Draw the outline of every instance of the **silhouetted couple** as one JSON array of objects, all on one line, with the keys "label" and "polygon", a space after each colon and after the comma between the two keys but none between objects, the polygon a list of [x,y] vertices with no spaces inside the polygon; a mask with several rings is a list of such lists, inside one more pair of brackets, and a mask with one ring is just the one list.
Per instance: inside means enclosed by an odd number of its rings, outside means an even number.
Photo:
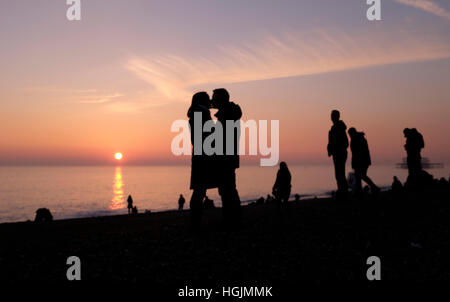
[{"label": "silhouetted couple", "polygon": [[[239,226],[241,218],[240,198],[236,186],[236,175],[235,171],[239,166],[239,146],[240,130],[239,126],[233,128],[233,133],[227,133],[226,121],[231,121],[234,123],[241,120],[242,112],[240,108],[237,104],[230,102],[229,93],[224,88],[214,90],[212,100],[206,92],[200,92],[195,94],[192,99],[192,103],[188,111],[189,123],[191,131],[191,140],[193,148],[192,157],[191,180],[190,187],[193,191],[190,203],[191,213],[191,223],[194,228],[198,228],[201,223],[203,204],[207,189],[218,188],[222,201],[222,208],[224,221],[227,227],[234,228]],[[212,133],[202,132],[202,138],[196,140],[194,133],[195,125],[201,124],[201,129],[207,123],[211,123],[212,120],[210,111],[211,107],[219,110],[215,115],[217,119],[222,125],[222,135],[217,135],[214,144],[216,152],[211,155],[206,154],[203,148],[205,140]],[[227,138],[233,135],[233,143],[234,149],[231,155],[227,148]],[[201,117],[201,123],[197,119]],[[198,147],[196,144],[202,144]],[[201,150],[200,154],[197,150]],[[219,143],[217,139],[221,140]]]},{"label": "silhouetted couple", "polygon": [[[347,151],[349,143],[346,131],[347,128],[345,124],[340,118],[340,112],[337,110],[333,110],[331,114],[331,119],[333,124],[329,132],[328,146],[327,147],[328,153],[333,159],[335,170],[335,176],[338,188],[336,195],[337,199],[346,199],[348,192],[348,186],[345,173],[345,167],[348,154]],[[363,132],[357,132],[355,128],[349,128],[349,134],[352,140],[350,147],[352,151],[352,167],[355,173],[357,193],[361,193],[361,179],[368,183],[372,190],[372,192],[377,192],[380,190],[367,175],[367,171],[371,163],[369,148]]]}]

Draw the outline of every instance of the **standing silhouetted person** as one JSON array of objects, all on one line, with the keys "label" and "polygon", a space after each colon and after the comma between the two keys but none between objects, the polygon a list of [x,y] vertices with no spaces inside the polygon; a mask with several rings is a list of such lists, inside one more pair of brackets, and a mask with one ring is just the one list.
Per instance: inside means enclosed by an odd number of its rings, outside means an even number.
[{"label": "standing silhouetted person", "polygon": [[[240,124],[240,120],[242,116],[241,108],[233,102],[230,102],[230,97],[227,90],[221,88],[214,90],[212,101],[213,106],[219,110],[215,115],[223,128],[223,155],[217,156],[218,160],[218,174],[220,178],[219,182],[219,194],[221,195],[224,220],[228,227],[239,227],[241,216],[240,198],[236,187],[236,169],[239,168],[239,152]],[[227,127],[227,121],[235,126],[231,128]],[[228,145],[231,142],[233,146]]]},{"label": "standing silhouetted person", "polygon": [[185,199],[183,195],[181,193],[178,201],[179,209],[178,207],[179,211],[182,211],[184,207],[185,201]]},{"label": "standing silhouetted person", "polygon": [[409,175],[416,175],[422,170],[421,159],[421,151],[424,147],[424,142],[423,137],[414,127],[413,129],[405,128],[403,132],[406,139],[405,149],[407,153],[407,163],[408,167]]},{"label": "standing silhouetted person", "polygon": [[361,180],[363,180],[370,186],[372,193],[378,193],[380,190],[367,175],[367,170],[371,164],[371,160],[370,153],[367,141],[364,132],[358,132],[355,128],[351,128],[348,130],[351,140],[350,146],[352,153],[352,167],[354,170],[356,182],[356,192],[361,194],[362,188]]},{"label": "standing silhouetted person", "polygon": [[[201,224],[203,206],[203,202],[207,189],[217,187],[215,180],[213,168],[213,157],[204,153],[203,146],[204,141],[209,134],[202,131],[202,136],[199,140],[195,140],[194,128],[196,123],[195,119],[201,118],[201,123],[197,121],[201,126],[202,130],[205,123],[211,120],[211,115],[209,110],[211,106],[209,95],[205,92],[199,92],[193,96],[191,105],[188,111],[189,123],[191,132],[192,154],[192,159],[191,174],[190,187],[193,191],[190,202],[191,216],[191,223],[194,229],[198,229]],[[195,150],[201,150],[201,152],[196,154]],[[201,146],[196,146],[196,144],[201,144]]]},{"label": "standing silhouetted person", "polygon": [[127,199],[128,207],[127,205],[128,210],[128,214],[131,214],[133,209],[133,200],[130,194]]},{"label": "standing silhouetted person", "polygon": [[291,190],[291,174],[286,163],[281,161],[280,165],[280,169],[278,170],[276,179],[275,183],[273,187],[272,193],[275,197],[275,198],[279,203],[284,202],[288,202],[290,196]]},{"label": "standing silhouetted person", "polygon": [[337,183],[338,189],[337,194],[337,198],[341,198],[346,196],[348,191],[348,187],[345,175],[345,166],[347,158],[347,149],[349,145],[347,136],[346,131],[346,126],[344,122],[340,120],[340,112],[334,109],[331,114],[331,118],[333,125],[329,132],[328,146],[327,147],[328,152],[328,156],[332,156],[334,164],[335,170],[335,176]]}]

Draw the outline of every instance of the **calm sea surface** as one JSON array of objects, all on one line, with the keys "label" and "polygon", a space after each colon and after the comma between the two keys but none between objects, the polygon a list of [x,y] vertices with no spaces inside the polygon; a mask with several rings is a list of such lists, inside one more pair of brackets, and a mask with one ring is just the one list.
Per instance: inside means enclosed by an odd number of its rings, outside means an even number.
[{"label": "calm sea surface", "polygon": [[[121,167],[0,167],[0,222],[8,222],[33,220],[36,210],[42,206],[50,209],[55,219],[120,214],[126,213],[126,197],[131,194],[140,212],[145,210],[158,211],[177,209],[178,194],[183,194],[187,201],[185,206],[188,207],[191,192],[189,188],[190,167],[174,166],[125,166]],[[336,187],[331,165],[298,166],[289,166],[292,176],[292,194],[309,195],[326,195]],[[252,201],[271,192],[278,167],[241,166],[237,174],[238,190],[243,201]],[[390,166],[374,166],[369,169],[369,174],[378,186],[387,186],[391,184],[393,175],[397,175],[403,183],[406,178],[407,171]],[[436,177],[448,177],[450,170],[447,164],[444,168],[429,171]],[[213,199],[216,205],[220,205],[217,189],[208,191],[208,196]]]}]

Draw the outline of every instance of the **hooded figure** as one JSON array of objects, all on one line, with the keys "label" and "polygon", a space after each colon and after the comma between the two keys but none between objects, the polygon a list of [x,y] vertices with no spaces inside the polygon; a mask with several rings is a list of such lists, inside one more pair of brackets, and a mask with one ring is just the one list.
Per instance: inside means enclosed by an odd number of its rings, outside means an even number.
[{"label": "hooded figure", "polygon": [[351,142],[350,146],[352,153],[352,169],[359,169],[363,168],[367,169],[371,165],[371,161],[370,154],[368,144],[364,132],[357,132],[355,128],[350,128],[348,132],[351,138]]},{"label": "hooded figure", "polygon": [[421,151],[424,147],[424,140],[422,134],[419,133],[416,128],[411,129],[407,128],[403,130],[406,140],[405,149],[407,152],[407,161],[409,173],[415,175],[422,170],[421,157]]}]

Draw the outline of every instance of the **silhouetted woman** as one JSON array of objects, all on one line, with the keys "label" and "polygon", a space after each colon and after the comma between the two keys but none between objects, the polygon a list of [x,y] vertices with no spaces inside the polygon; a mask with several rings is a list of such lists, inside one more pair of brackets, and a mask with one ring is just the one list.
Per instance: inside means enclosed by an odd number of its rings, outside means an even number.
[{"label": "silhouetted woman", "polygon": [[[209,134],[201,131],[205,123],[209,121],[212,122],[210,111],[210,96],[205,92],[199,92],[194,95],[192,99],[192,103],[188,111],[189,122],[191,133],[191,142],[193,147],[192,154],[192,159],[190,187],[193,191],[190,202],[191,216],[191,223],[194,228],[198,228],[201,223],[203,205],[203,201],[206,195],[206,190],[210,188],[217,188],[217,184],[214,175],[214,158],[205,154],[203,148],[203,143],[205,139]],[[200,133],[195,133],[195,123],[199,123]],[[195,135],[200,135],[197,140],[194,139]],[[195,120],[201,118],[201,122]],[[201,146],[195,146],[196,142]]]},{"label": "silhouetted woman", "polygon": [[287,202],[289,199],[291,191],[291,175],[286,163],[285,162],[281,162],[279,172],[278,170],[277,175],[275,183],[273,187],[273,195],[274,195],[277,202]]},{"label": "silhouetted woman", "polygon": [[128,206],[127,205],[128,210],[128,214],[132,214],[131,213],[133,209],[133,200],[131,196],[132,195],[129,195],[127,200]]}]

